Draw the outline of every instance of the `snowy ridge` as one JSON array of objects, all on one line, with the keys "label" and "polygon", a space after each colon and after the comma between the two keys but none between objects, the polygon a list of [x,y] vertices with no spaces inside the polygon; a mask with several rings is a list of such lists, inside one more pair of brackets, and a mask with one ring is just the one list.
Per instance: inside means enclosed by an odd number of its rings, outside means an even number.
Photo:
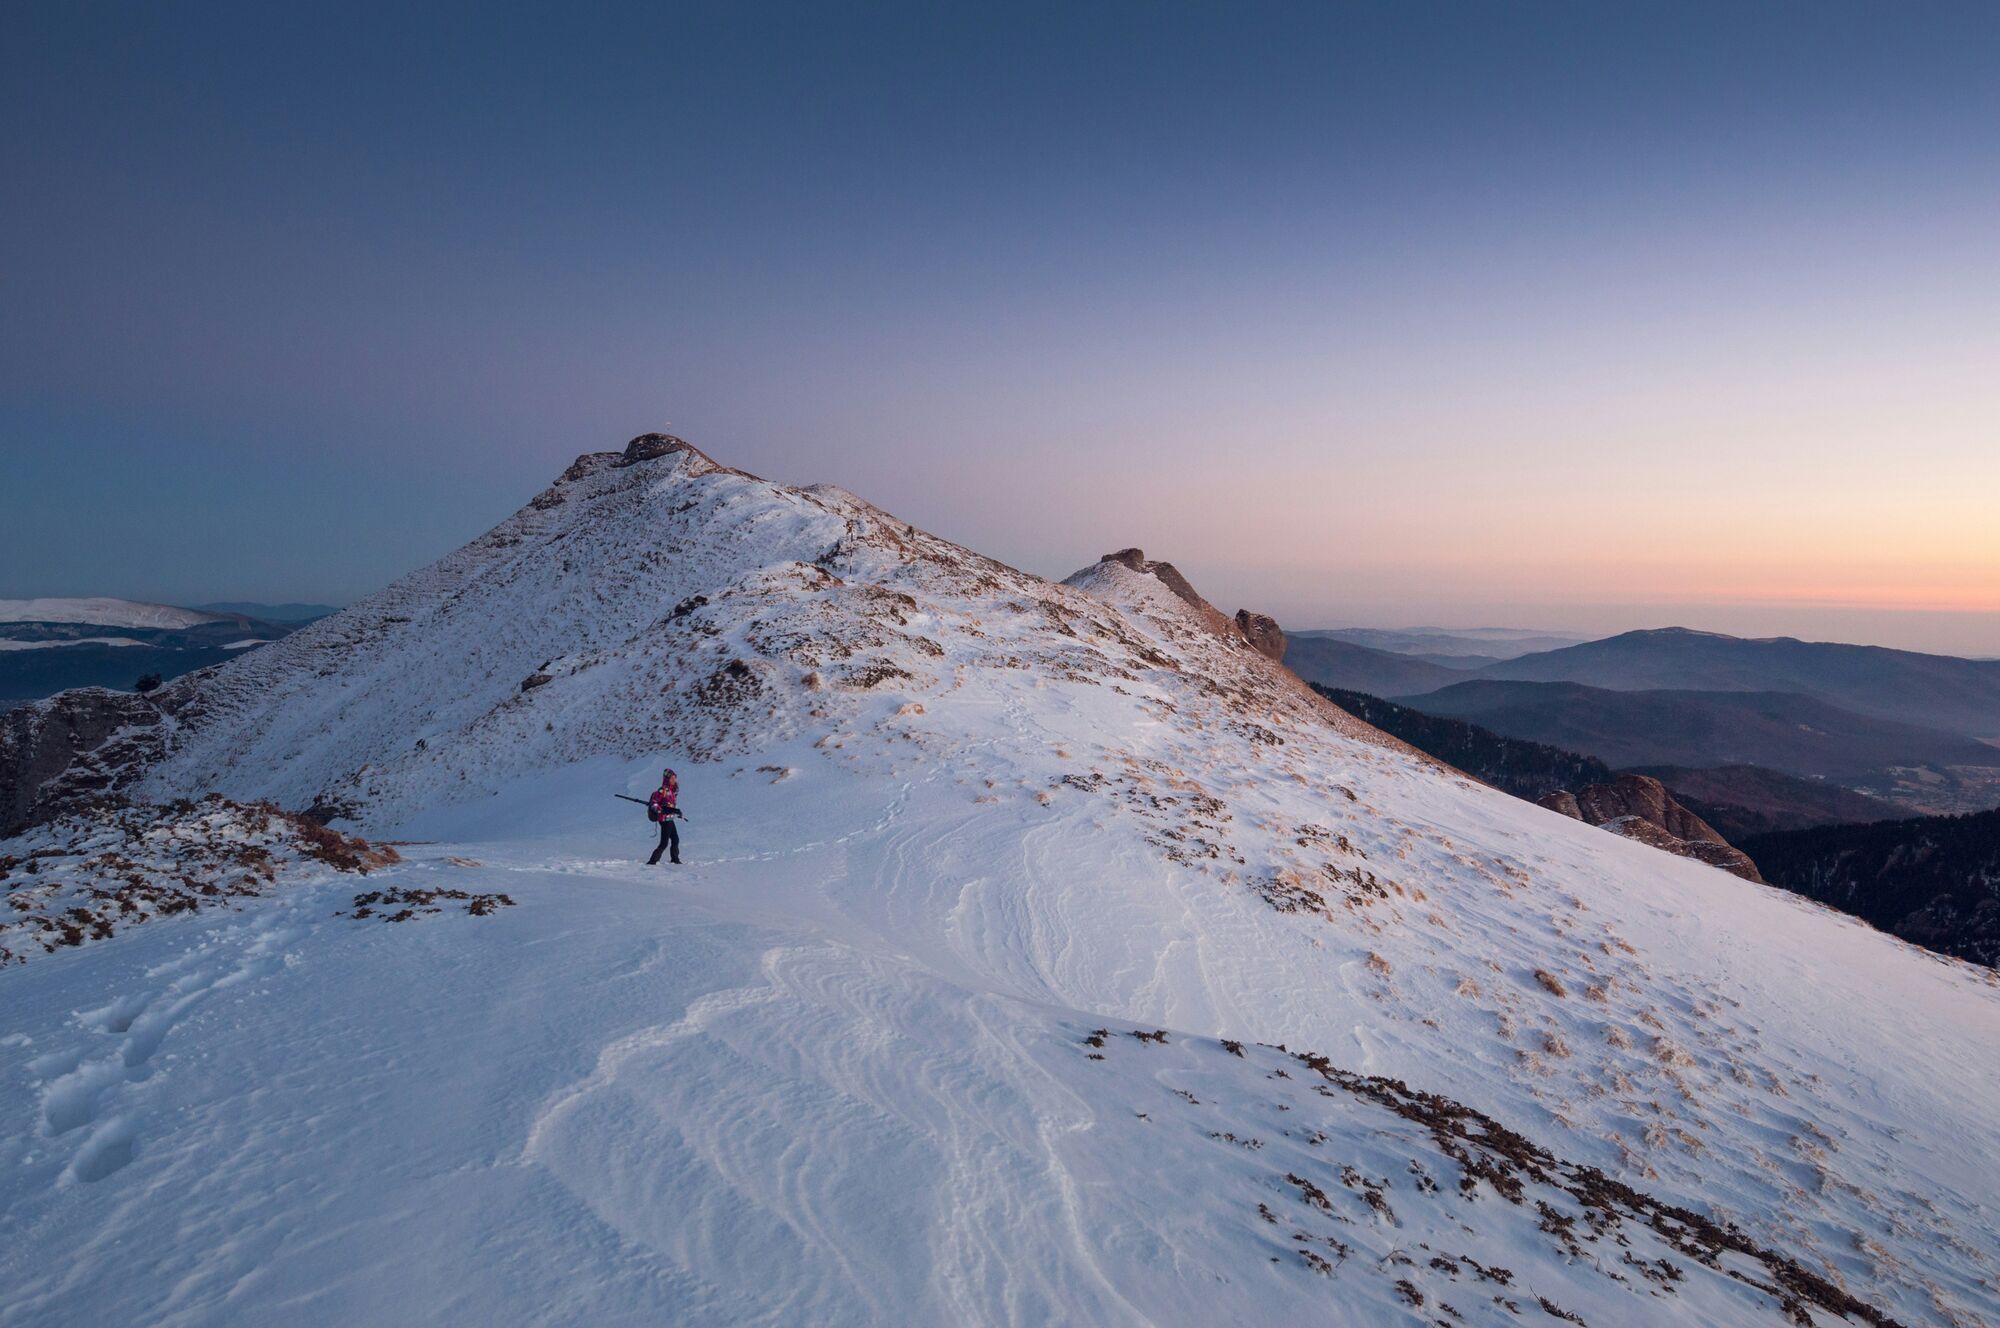
[{"label": "snowy ridge", "polygon": [[[497,530],[361,605],[159,694],[168,718],[109,779],[155,800],[210,791],[343,810],[368,833],[421,839],[371,884],[506,892],[517,908],[379,927],[329,884],[146,928],[0,973],[21,1058],[0,1080],[8,1101],[0,1324],[67,1317],[205,1323],[281,1312],[304,1321],[822,1323],[1562,1322],[1976,1324],[2000,1319],[1993,1196],[2000,1193],[2000,986],[1822,909],[1507,798],[1415,755],[1320,700],[1154,575],[1110,559],[1058,586],[968,553],[837,489],[781,487],[661,444],[589,458]],[[156,991],[184,956],[219,956],[280,934],[284,964],[205,1002],[165,1042],[181,1062],[106,1092],[135,1143],[118,1169],[83,1184],[74,1139],[36,1123],[53,1068],[107,1036],[69,1012]],[[681,769],[690,868],[675,876],[637,862],[650,828],[610,793],[644,794],[666,763]],[[1526,1141],[1505,1169],[1403,1107],[1490,1121]],[[182,1211],[207,1237],[170,1278],[156,1231]]]},{"label": "snowy ridge", "polygon": [[[869,710],[860,693],[923,695],[996,670],[1026,670],[1049,682],[1129,677],[1170,663],[1095,596],[1052,585],[921,532],[835,487],[787,488],[723,468],[690,448],[634,462],[613,453],[584,456],[550,489],[499,527],[423,572],[224,669],[172,684],[155,699],[178,720],[170,756],[135,791],[164,797],[195,789],[354,809],[380,824],[463,797],[479,797],[527,770],[664,749],[710,758],[814,728],[827,732]],[[1254,660],[1245,642],[1190,623],[1188,606],[1156,580],[1108,562],[1085,575],[1118,587],[1172,640],[1199,648],[1199,686],[1221,696],[1226,685],[1262,689],[1262,701],[1398,746]]]}]

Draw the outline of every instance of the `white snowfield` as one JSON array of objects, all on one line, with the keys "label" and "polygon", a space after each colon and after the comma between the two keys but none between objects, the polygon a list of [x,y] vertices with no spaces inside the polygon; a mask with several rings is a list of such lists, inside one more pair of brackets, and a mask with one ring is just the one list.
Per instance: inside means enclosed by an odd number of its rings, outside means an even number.
[{"label": "white snowfield", "polygon": [[0,599],[0,623],[54,623],[99,625],[113,627],[173,630],[226,621],[224,616],[165,605],[100,597],[96,598],[60,598]]},{"label": "white snowfield", "polygon": [[[1149,575],[1106,561],[1057,586],[976,557],[837,490],[784,488],[677,451],[645,460],[595,456],[493,533],[365,603],[163,692],[166,754],[125,789],[158,800],[206,792],[344,808],[365,834],[417,841],[369,878],[321,876],[0,969],[0,1324],[1771,1324],[2000,1323],[2000,989],[1989,972],[1927,955],[1834,913],[1500,795],[1401,748],[1326,704]],[[645,867],[653,828],[614,792],[644,797],[667,764],[681,772],[685,867]],[[515,908],[353,918],[361,891],[504,891]]]}]

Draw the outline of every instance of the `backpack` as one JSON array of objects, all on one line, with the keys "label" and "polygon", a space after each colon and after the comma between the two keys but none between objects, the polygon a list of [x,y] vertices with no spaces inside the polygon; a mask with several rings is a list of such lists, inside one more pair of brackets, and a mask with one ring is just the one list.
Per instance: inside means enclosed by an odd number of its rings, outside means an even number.
[{"label": "backpack", "polygon": [[656,790],[648,802],[648,817],[650,821],[656,824],[668,819],[665,794],[663,790]]}]

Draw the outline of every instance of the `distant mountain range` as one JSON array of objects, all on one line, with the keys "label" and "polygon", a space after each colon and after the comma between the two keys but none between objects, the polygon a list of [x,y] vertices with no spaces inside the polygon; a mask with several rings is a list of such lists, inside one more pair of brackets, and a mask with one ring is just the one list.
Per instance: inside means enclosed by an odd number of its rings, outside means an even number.
[{"label": "distant mountain range", "polygon": [[1781,831],[1906,818],[1906,809],[1884,799],[1868,796],[1831,782],[1802,778],[1751,764],[1696,768],[1663,765],[1638,767],[1635,772],[1653,776],[1672,789],[1683,804],[1703,818],[1732,843],[1739,845],[1749,837]]},{"label": "distant mountain range", "polygon": [[1421,627],[1404,629],[1349,628],[1305,631],[1293,635],[1308,639],[1330,639],[1407,656],[1458,669],[1476,668],[1530,654],[1582,643],[1589,638],[1528,630],[1499,628],[1452,629]]},{"label": "distant mountain range", "polygon": [[1671,689],[1701,691],[1794,692],[1858,713],[1985,739],[2000,737],[2000,663],[1857,645],[1809,642],[1788,638],[1752,640],[1679,628],[1632,632],[1503,662],[1481,669],[1481,677],[1530,681],[1564,681],[1617,690]]},{"label": "distant mountain range", "polygon": [[[1642,631],[1485,662],[1470,654],[1442,655],[1430,647],[1443,638],[1451,651],[1469,651],[1483,639],[1470,633],[1360,629],[1289,634],[1284,662],[1311,683],[1390,698],[1432,714],[1475,721],[1498,733],[1595,756],[1613,767],[1709,768],[1744,764],[1846,786],[1853,793],[1893,800],[1902,812],[1958,813],[2000,804],[2000,663],[1842,644],[1742,639],[1672,627]],[[1754,801],[1777,809],[1797,801],[1792,792],[1764,787]],[[1546,633],[1514,632],[1515,645],[1547,637]],[[1748,823],[1725,817],[1741,833]]]},{"label": "distant mountain range", "polygon": [[74,687],[97,686],[129,691],[149,675],[163,681],[223,662],[244,651],[281,638],[303,624],[268,620],[210,606],[198,609],[110,598],[0,600],[0,710]]},{"label": "distant mountain range", "polygon": [[1435,715],[1376,696],[1314,685],[1314,689],[1352,714],[1431,755],[1502,790],[1529,801],[1539,801],[1553,793],[1609,783],[1620,773],[1635,773],[1656,778],[1684,805],[1732,843],[1751,835],[1836,824],[1905,818],[1907,809],[1835,784],[1750,765],[1698,768],[1664,765],[1642,766],[1619,772],[1596,757],[1541,742],[1506,736],[1474,722]]},{"label": "distant mountain range", "polygon": [[1684,856],[1694,857],[1815,899],[1941,953],[2000,968],[2000,811],[1913,819],[1899,815],[1897,806],[1836,786],[1750,765],[1702,769],[1659,767],[1614,773],[1597,759],[1540,743],[1507,737],[1471,722],[1429,715],[1378,697],[1315,686],[1315,691],[1383,731],[1508,793]]},{"label": "distant mountain range", "polygon": [[1465,680],[1469,672],[1415,656],[1398,653],[1327,636],[1287,633],[1282,662],[1308,683],[1380,696],[1395,696],[1428,692]]},{"label": "distant mountain range", "polygon": [[1668,690],[1620,691],[1565,682],[1521,682],[1481,679],[1395,700],[1433,714],[1474,721],[1505,735],[1548,743],[1598,757],[1614,767],[1753,764],[1812,778],[1862,782],[1896,765],[1952,766],[2000,763],[2000,750],[1966,736],[1858,714],[1797,693]]}]

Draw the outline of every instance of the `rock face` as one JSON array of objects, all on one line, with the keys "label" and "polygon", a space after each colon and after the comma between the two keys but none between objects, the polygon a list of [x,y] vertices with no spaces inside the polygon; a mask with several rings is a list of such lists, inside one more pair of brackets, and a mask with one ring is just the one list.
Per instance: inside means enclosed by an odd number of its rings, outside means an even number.
[{"label": "rock face", "polygon": [[0,719],[0,837],[13,835],[32,822],[116,789],[119,771],[157,750],[163,716],[160,705],[148,697],[96,688],[77,689],[6,712]]},{"label": "rock face", "polygon": [[1539,799],[1539,805],[1652,846],[1713,865],[1755,882],[1764,880],[1752,860],[1726,840],[1698,816],[1684,808],[1658,780],[1644,775],[1624,774],[1607,783],[1594,784],[1575,791],[1562,790]]},{"label": "rock face", "polygon": [[1236,615],[1237,626],[1251,646],[1262,654],[1276,662],[1282,662],[1286,651],[1286,639],[1278,623],[1267,615],[1252,613],[1246,609],[1239,609]]},{"label": "rock face", "polygon": [[647,433],[632,439],[623,451],[623,463],[629,465],[682,451],[696,451],[693,447],[684,440],[672,435],[661,433]]}]

